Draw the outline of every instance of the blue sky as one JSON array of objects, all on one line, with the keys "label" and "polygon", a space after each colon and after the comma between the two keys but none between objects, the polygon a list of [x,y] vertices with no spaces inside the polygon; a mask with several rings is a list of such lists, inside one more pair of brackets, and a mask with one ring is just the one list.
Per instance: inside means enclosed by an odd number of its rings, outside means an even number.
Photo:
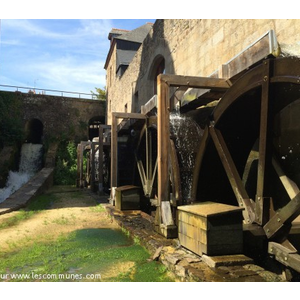
[{"label": "blue sky", "polygon": [[106,73],[104,69],[104,64],[109,48],[108,32],[113,28],[132,30],[148,22],[155,22],[155,19],[85,19],[81,20],[77,19],[1,19],[0,46],[0,84],[27,87],[27,86],[36,88],[89,93],[97,87],[103,88],[105,85],[105,79]]}]

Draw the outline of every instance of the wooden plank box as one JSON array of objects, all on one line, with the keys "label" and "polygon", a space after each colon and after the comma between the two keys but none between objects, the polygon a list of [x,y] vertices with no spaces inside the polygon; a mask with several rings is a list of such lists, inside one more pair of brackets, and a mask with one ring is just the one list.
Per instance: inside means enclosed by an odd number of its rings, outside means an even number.
[{"label": "wooden plank box", "polygon": [[184,247],[199,255],[205,254],[210,256],[219,255],[239,254],[243,252],[243,228],[242,224],[243,220],[242,212],[243,208],[219,203],[207,202],[197,204],[181,206],[178,207],[178,237],[181,244]]},{"label": "wooden plank box", "polygon": [[122,210],[139,210],[140,208],[140,188],[136,186],[128,185],[127,186],[123,186],[115,188],[115,205],[117,209]]}]

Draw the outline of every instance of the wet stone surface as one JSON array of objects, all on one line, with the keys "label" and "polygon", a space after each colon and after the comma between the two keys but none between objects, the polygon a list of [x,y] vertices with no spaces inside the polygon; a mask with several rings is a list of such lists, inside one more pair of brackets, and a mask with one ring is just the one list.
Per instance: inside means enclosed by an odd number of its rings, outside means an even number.
[{"label": "wet stone surface", "polygon": [[140,211],[120,211],[110,204],[103,204],[109,214],[118,224],[129,232],[133,238],[137,238],[140,242],[151,254],[153,260],[157,260],[164,264],[174,275],[178,281],[189,282],[275,282],[284,281],[283,277],[274,273],[268,271],[254,264],[252,260],[243,255],[238,255],[211,257],[205,256],[201,257],[181,246],[178,239],[167,239],[155,232],[153,228],[154,219],[148,215]]}]

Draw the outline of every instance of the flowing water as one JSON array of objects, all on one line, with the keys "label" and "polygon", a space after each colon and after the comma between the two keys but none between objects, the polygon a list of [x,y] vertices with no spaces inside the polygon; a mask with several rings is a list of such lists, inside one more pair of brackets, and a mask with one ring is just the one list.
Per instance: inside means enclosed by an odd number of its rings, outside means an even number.
[{"label": "flowing water", "polygon": [[43,146],[40,144],[36,144],[26,143],[22,145],[21,154],[20,160],[19,171],[10,171],[8,177],[5,188],[0,189],[0,203],[2,202],[21,187],[28,182],[30,178],[40,170],[42,166],[42,150]]},{"label": "flowing water", "polygon": [[182,195],[184,203],[187,203],[191,197],[192,179],[193,172],[195,164],[195,157],[203,132],[199,125],[191,118],[186,116],[181,115],[178,111],[174,113],[170,114],[170,130],[173,137],[178,156],[180,171],[181,183],[182,191]]}]

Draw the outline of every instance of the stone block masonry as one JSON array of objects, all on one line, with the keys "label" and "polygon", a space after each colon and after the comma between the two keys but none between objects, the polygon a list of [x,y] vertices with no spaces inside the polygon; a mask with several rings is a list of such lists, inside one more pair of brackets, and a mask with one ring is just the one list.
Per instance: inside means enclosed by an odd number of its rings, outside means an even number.
[{"label": "stone block masonry", "polygon": [[[25,127],[27,122],[33,119],[39,120],[43,125],[43,132],[44,138],[50,137],[55,138],[63,136],[68,139],[74,140],[77,135],[77,139],[88,139],[88,129],[89,121],[94,117],[101,117],[104,125],[105,119],[105,102],[97,100],[87,100],[75,98],[34,94],[15,92],[4,92],[0,91],[0,96],[5,100],[6,95],[18,97],[21,102],[20,112],[11,111],[11,119],[22,117],[23,125]],[[15,113],[19,115],[14,115]]]},{"label": "stone block masonry", "polygon": [[[163,57],[165,61],[165,73],[170,74],[208,77],[223,65],[263,35],[270,30],[274,30],[275,34],[280,45],[289,45],[300,44],[299,32],[300,20],[266,19],[233,19],[212,19],[169,19],[167,20],[157,20],[124,74],[120,77],[115,76],[109,76],[110,80],[107,84],[108,98],[107,123],[111,124],[110,112],[124,112],[125,108],[130,112],[139,112],[140,108],[154,95],[155,73],[155,62],[158,57]],[[114,66],[116,62],[112,58],[111,63],[112,75],[114,74]]]}]

